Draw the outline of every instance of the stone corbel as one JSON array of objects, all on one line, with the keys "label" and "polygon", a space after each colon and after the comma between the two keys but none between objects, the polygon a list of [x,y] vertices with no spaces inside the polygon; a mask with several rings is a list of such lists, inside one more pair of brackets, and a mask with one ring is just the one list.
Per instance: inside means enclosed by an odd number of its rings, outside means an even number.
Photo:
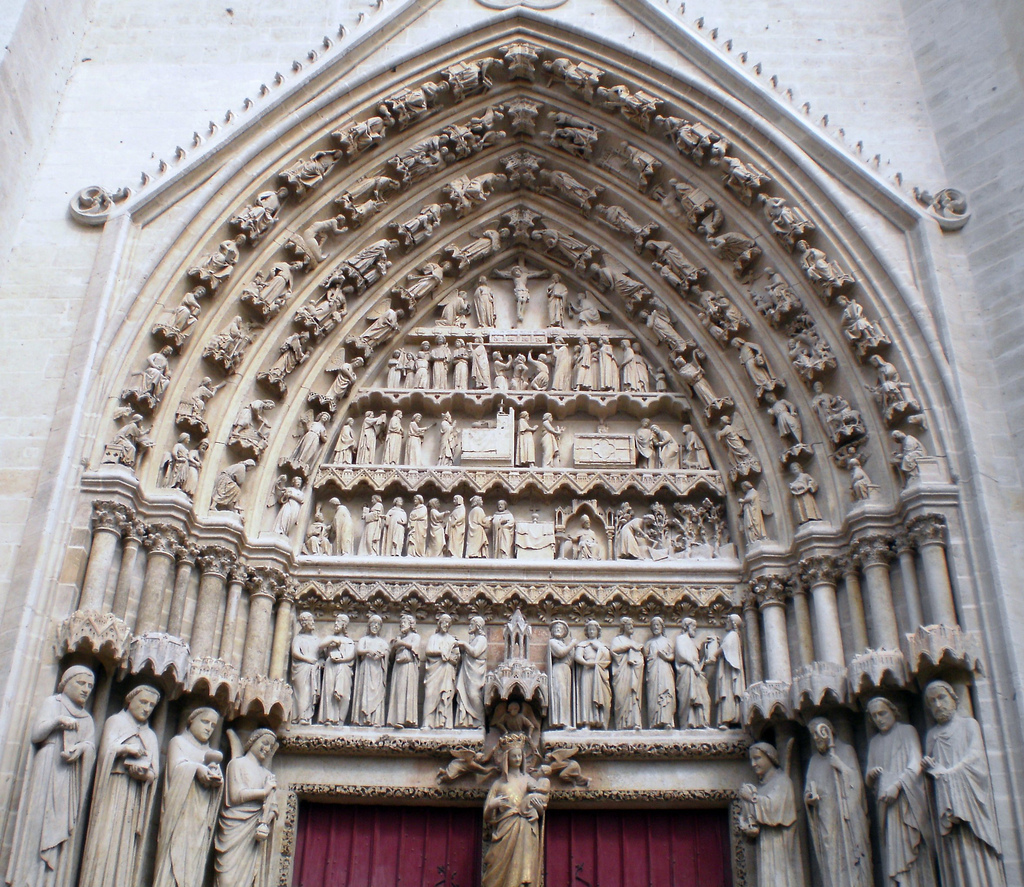
[{"label": "stone corbel", "polygon": [[749,727],[758,720],[769,720],[775,717],[790,718],[791,714],[790,702],[791,684],[785,681],[767,680],[748,686],[741,699],[741,715],[744,725]]},{"label": "stone corbel", "polygon": [[154,677],[162,684],[165,696],[170,699],[175,699],[185,691],[190,673],[191,660],[189,646],[182,639],[163,632],[148,632],[131,639],[127,658],[122,662],[120,675],[122,679],[128,675],[144,675]]},{"label": "stone corbel", "polygon": [[914,633],[905,635],[909,654],[909,668],[922,682],[930,679],[938,670],[948,668],[961,669],[968,672],[984,673],[978,642],[973,633],[966,632],[957,626],[942,624],[922,626]]},{"label": "stone corbel", "polygon": [[943,231],[957,231],[963,228],[971,218],[971,214],[968,210],[968,203],[966,194],[958,189],[950,188],[942,189],[933,195],[925,189],[914,188],[914,196],[918,203],[924,207],[926,214],[936,221]]},{"label": "stone corbel", "polygon": [[791,704],[794,711],[825,705],[844,705],[848,700],[847,682],[847,672],[845,667],[837,663],[824,661],[814,661],[795,670],[791,687]]},{"label": "stone corbel", "polygon": [[851,695],[856,696],[874,692],[883,688],[901,688],[906,686],[908,682],[907,664],[903,653],[898,650],[883,648],[875,650],[870,649],[853,657],[847,667],[847,677]]},{"label": "stone corbel", "polygon": [[286,724],[291,720],[294,702],[292,689],[286,680],[260,676],[240,678],[234,707],[239,716],[262,716],[275,723]]},{"label": "stone corbel", "polygon": [[119,665],[127,657],[132,634],[129,625],[113,614],[87,610],[76,610],[61,623],[57,630],[56,653],[59,658],[74,653],[88,653],[110,667]]},{"label": "stone corbel", "polygon": [[99,226],[104,224],[118,205],[128,200],[132,195],[131,189],[126,187],[110,192],[99,186],[89,186],[78,191],[72,198],[69,204],[69,208],[72,219],[81,224],[92,226]]}]

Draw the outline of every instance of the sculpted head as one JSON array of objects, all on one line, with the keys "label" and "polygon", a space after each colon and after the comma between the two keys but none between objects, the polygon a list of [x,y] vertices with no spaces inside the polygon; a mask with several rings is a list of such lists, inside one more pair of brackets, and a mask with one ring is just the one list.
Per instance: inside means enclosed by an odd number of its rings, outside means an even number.
[{"label": "sculpted head", "polygon": [[245,747],[246,754],[251,754],[261,763],[267,761],[277,749],[278,744],[275,732],[267,728],[259,728],[250,735]]},{"label": "sculpted head", "polygon": [[469,631],[471,635],[483,634],[485,630],[485,621],[483,617],[478,615],[475,615],[470,618],[469,625]]},{"label": "sculpted head", "polygon": [[631,636],[634,632],[634,621],[631,617],[623,616],[620,621],[621,629],[624,635]]},{"label": "sculpted head", "polygon": [[416,623],[415,619],[411,613],[403,613],[400,617],[400,630],[402,634],[406,634],[415,629]]},{"label": "sculpted head", "polygon": [[76,705],[83,706],[91,693],[95,683],[94,673],[87,666],[75,665],[65,670],[58,684],[58,692],[62,693]]},{"label": "sculpted head", "polygon": [[595,620],[588,620],[585,626],[585,633],[587,638],[592,640],[598,638],[600,634],[600,624]]},{"label": "sculpted head", "polygon": [[757,742],[750,747],[749,756],[751,767],[762,782],[772,771],[779,766],[778,753],[773,745],[763,742]]},{"label": "sculpted head", "polygon": [[898,709],[892,701],[884,697],[879,696],[873,698],[868,702],[867,711],[876,729],[883,734],[888,733],[898,721]]},{"label": "sculpted head", "polygon": [[940,680],[930,682],[925,689],[925,702],[930,712],[937,723],[942,724],[949,722],[955,716],[957,709],[957,696],[952,686],[947,682]]},{"label": "sculpted head", "polygon": [[437,618],[437,625],[438,631],[442,634],[446,634],[451,627],[453,621],[451,615],[447,613],[440,613]]},{"label": "sculpted head", "polygon": [[315,624],[315,621],[312,613],[308,611],[304,611],[299,614],[298,620],[301,630],[305,632],[312,632]]},{"label": "sculpted head", "polygon": [[818,717],[811,720],[808,726],[811,736],[813,745],[818,753],[824,755],[834,746],[834,732],[832,724],[825,718]]},{"label": "sculpted head", "polygon": [[664,621],[662,617],[658,616],[653,616],[650,621],[650,630],[655,637],[660,637],[664,632]]},{"label": "sculpted head", "polygon": [[372,614],[368,620],[368,630],[371,635],[379,635],[382,629],[383,621],[382,617],[378,614]]},{"label": "sculpted head", "polygon": [[146,723],[160,700],[161,695],[159,691],[150,685],[140,685],[129,692],[125,697],[126,709],[138,723]]},{"label": "sculpted head", "polygon": [[742,625],[742,618],[737,614],[730,614],[727,618],[727,623],[732,630],[738,631]]},{"label": "sculpted head", "polygon": [[334,632],[337,634],[347,634],[350,618],[345,614],[338,614],[334,623]]},{"label": "sculpted head", "polygon": [[216,728],[219,720],[219,714],[215,709],[208,707],[201,707],[192,711],[187,720],[187,728],[194,738],[201,744],[208,743]]},{"label": "sculpted head", "polygon": [[697,628],[696,620],[690,617],[688,617],[683,619],[682,624],[682,628],[683,632],[692,638],[696,636]]},{"label": "sculpted head", "polygon": [[568,624],[562,620],[555,620],[551,626],[551,635],[557,639],[565,638],[568,634]]}]

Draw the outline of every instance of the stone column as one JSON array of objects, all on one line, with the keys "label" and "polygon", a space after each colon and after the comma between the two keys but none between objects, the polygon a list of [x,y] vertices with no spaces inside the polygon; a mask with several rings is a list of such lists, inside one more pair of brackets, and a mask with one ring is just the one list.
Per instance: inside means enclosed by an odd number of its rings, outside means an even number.
[{"label": "stone column", "polygon": [[221,603],[225,595],[225,584],[227,575],[234,558],[229,550],[217,546],[204,549],[198,560],[201,571],[201,575],[196,610],[193,622],[190,646],[193,658],[209,657],[214,655],[214,642],[220,614]]},{"label": "stone column", "polygon": [[131,597],[132,586],[138,552],[146,533],[146,527],[142,521],[129,519],[122,524],[122,557],[115,588],[111,612],[123,620],[126,616]]},{"label": "stone column", "polygon": [[868,625],[871,646],[875,649],[899,650],[899,630],[893,602],[889,573],[889,564],[892,557],[890,539],[879,534],[859,540],[856,545],[862,568],[867,599],[869,620]]},{"label": "stone column", "polygon": [[169,609],[167,630],[169,634],[180,637],[182,630],[187,599],[193,571],[199,551],[198,547],[190,544],[178,546],[175,551],[177,564],[173,593]]},{"label": "stone column", "polygon": [[129,519],[129,512],[123,505],[109,501],[95,501],[93,505],[91,524],[92,536],[85,576],[83,582],[78,609],[90,611],[102,611],[104,606],[109,575],[113,565],[120,536],[122,522]]},{"label": "stone column", "polygon": [[930,514],[916,518],[910,522],[909,531],[916,544],[923,567],[925,592],[928,603],[928,615],[930,622],[954,626],[958,624],[957,620],[946,555],[946,521],[941,515]]},{"label": "stone column", "polygon": [[804,581],[810,589],[813,605],[814,627],[814,646],[817,660],[843,665],[845,661],[837,601],[836,584],[838,572],[836,559],[830,556],[820,555],[805,559],[800,565]]},{"label": "stone column", "polygon": [[219,658],[230,664],[233,656],[239,605],[243,587],[248,577],[248,572],[245,566],[240,564],[235,564],[230,570],[226,605],[221,633]]},{"label": "stone column", "polygon": [[166,525],[155,525],[150,527],[143,542],[148,551],[143,585],[135,629],[136,634],[162,630],[163,626],[163,603],[167,589],[171,586],[175,559],[175,547],[181,542],[183,535],[177,528]]},{"label": "stone column", "polygon": [[794,611],[797,634],[797,646],[801,666],[809,664],[814,661],[814,649],[811,625],[811,617],[807,591],[798,581],[792,588],[791,597]]},{"label": "stone column", "polygon": [[292,628],[292,617],[295,589],[289,585],[280,591],[278,601],[278,605],[274,629],[269,678],[277,680],[285,679],[291,642]]},{"label": "stone column", "polygon": [[743,621],[745,641],[747,684],[757,683],[763,680],[762,649],[759,622],[757,615],[757,600],[754,594],[747,594],[743,602]]},{"label": "stone column", "polygon": [[910,533],[905,531],[898,534],[895,539],[894,543],[899,562],[904,599],[908,615],[909,626],[912,631],[916,631],[924,623],[917,577],[915,553],[915,543]]},{"label": "stone column", "polygon": [[[276,645],[277,633],[273,618],[274,603],[283,584],[283,576],[276,571],[264,569],[255,570],[247,586],[250,599],[249,617],[242,656],[241,677],[254,677],[267,674],[271,651],[271,642]],[[291,611],[289,603],[286,622],[290,623]],[[282,606],[279,610],[279,621],[284,603],[282,598]]]},{"label": "stone column", "polygon": [[840,563],[840,569],[843,575],[844,583],[844,589],[850,616],[853,653],[860,653],[869,648],[868,635],[860,581],[859,566],[856,556],[845,556]]},{"label": "stone column", "polygon": [[763,646],[765,662],[766,680],[791,683],[791,669],[785,603],[788,591],[782,577],[775,576],[759,577],[752,582],[752,588],[757,599],[762,618],[764,639]]}]

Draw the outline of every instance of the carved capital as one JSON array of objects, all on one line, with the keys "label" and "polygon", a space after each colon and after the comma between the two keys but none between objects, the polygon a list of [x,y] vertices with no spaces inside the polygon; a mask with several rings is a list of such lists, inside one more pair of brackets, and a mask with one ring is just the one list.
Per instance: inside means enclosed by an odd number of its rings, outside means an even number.
[{"label": "carved capital", "polygon": [[231,583],[245,584],[250,575],[249,568],[243,564],[236,562],[229,568],[228,578]]},{"label": "carved capital", "polygon": [[845,555],[839,558],[837,565],[840,572],[844,577],[857,576],[860,566],[860,558],[856,551],[852,550]]},{"label": "carved capital", "polygon": [[123,543],[126,545],[132,544],[137,545],[141,544],[145,538],[147,531],[147,527],[143,521],[135,519],[127,519],[122,522],[120,527]]},{"label": "carved capital", "polygon": [[812,587],[816,585],[825,584],[835,585],[840,572],[840,566],[837,558],[830,555],[815,555],[800,562],[800,568],[802,580],[807,586]]},{"label": "carved capital", "polygon": [[231,567],[235,560],[234,553],[225,548],[213,546],[203,549],[198,559],[201,571],[204,575],[209,574],[226,578]]},{"label": "carved capital", "polygon": [[751,583],[751,592],[757,598],[758,607],[762,610],[766,607],[774,605],[784,606],[786,601],[792,596],[792,589],[790,577],[783,575],[768,575],[752,578]]},{"label": "carved capital", "polygon": [[873,535],[858,540],[854,545],[856,553],[864,567],[889,564],[893,556],[891,537],[880,535]]},{"label": "carved capital", "polygon": [[250,570],[247,584],[247,588],[250,598],[256,598],[260,597],[267,598],[272,602],[277,599],[286,583],[285,576],[278,570],[266,567],[258,567]]},{"label": "carved capital", "polygon": [[294,605],[299,596],[299,585],[294,581],[285,582],[282,576],[277,595],[279,602],[287,602]]},{"label": "carved capital", "polygon": [[130,520],[134,517],[134,513],[122,504],[111,501],[103,500],[93,502],[92,521],[92,531],[103,530],[119,534],[123,523]]},{"label": "carved capital", "polygon": [[180,544],[175,547],[175,556],[179,564],[187,564],[194,566],[199,555],[200,550],[198,546],[193,544]]},{"label": "carved capital", "polygon": [[945,545],[947,525],[944,516],[936,514],[927,514],[915,518],[910,521],[907,527],[908,534],[916,545],[920,547],[931,544]]},{"label": "carved capital", "polygon": [[154,524],[147,528],[143,543],[146,549],[152,554],[164,555],[170,558],[175,557],[175,549],[184,541],[184,534],[179,528],[165,524]]},{"label": "carved capital", "polygon": [[893,540],[893,547],[898,557],[908,553],[914,553],[917,547],[916,540],[908,530],[901,530],[895,536]]}]

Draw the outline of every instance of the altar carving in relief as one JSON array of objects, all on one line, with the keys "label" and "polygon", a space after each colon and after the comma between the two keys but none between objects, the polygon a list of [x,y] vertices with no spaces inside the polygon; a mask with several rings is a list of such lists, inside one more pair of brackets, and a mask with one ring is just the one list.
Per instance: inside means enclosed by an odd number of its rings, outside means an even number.
[{"label": "altar carving in relief", "polygon": [[95,683],[94,672],[81,664],[65,669],[57,686],[57,693],[45,699],[37,708],[30,736],[32,745],[18,809],[6,882],[12,885],[67,887],[74,884],[78,866],[78,854],[85,829],[85,817],[96,756],[95,725],[86,705]]},{"label": "altar carving in relief", "polygon": [[205,287],[199,286],[186,293],[177,307],[165,312],[151,330],[153,336],[163,341],[178,353],[192,334],[201,313],[201,305],[199,300],[208,294]]}]

